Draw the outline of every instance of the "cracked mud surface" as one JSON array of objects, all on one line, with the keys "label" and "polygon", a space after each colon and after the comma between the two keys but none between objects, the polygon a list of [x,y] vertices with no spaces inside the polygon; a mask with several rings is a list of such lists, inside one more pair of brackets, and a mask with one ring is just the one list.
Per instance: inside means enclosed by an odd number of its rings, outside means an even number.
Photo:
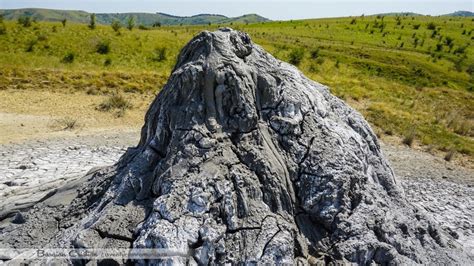
[{"label": "cracked mud surface", "polygon": [[428,212],[437,222],[460,242],[472,255],[474,252],[474,169],[459,166],[427,153],[411,149],[404,146],[383,145],[382,147],[396,173],[408,199]]},{"label": "cracked mud surface", "polygon": [[29,207],[32,203],[46,198],[51,191],[64,185],[68,182],[84,176],[90,170],[95,167],[106,166],[116,163],[127,148],[136,144],[138,134],[134,131],[128,130],[119,134],[113,133],[107,133],[99,135],[91,135],[27,141],[22,143],[6,144],[0,144],[0,199],[0,217],[8,215],[13,211]]}]

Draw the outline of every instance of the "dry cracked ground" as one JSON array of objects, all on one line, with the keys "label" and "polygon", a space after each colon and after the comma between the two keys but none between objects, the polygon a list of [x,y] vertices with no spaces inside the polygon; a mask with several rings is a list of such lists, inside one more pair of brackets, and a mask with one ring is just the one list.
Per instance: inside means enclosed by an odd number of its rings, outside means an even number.
[{"label": "dry cracked ground", "polygon": [[[124,129],[120,130],[95,132],[86,134],[70,134],[37,140],[30,140],[12,143],[0,144],[0,221],[0,234],[5,225],[12,221],[1,217],[11,216],[12,211],[21,211],[26,209],[35,202],[45,199],[55,191],[58,187],[85,175],[92,168],[100,166],[110,165],[117,161],[127,148],[135,145],[138,141],[139,131],[135,129]],[[464,167],[451,163],[427,153],[402,146],[389,144],[382,144],[383,149],[398,177],[398,181],[404,189],[408,199],[421,207],[438,222],[465,247],[470,253],[474,253],[474,170],[469,167]]]}]

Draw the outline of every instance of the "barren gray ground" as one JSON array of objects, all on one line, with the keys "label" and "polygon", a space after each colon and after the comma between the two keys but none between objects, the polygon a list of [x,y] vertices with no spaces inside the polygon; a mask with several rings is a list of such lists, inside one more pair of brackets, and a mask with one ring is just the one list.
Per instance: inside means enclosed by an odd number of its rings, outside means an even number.
[{"label": "barren gray ground", "polygon": [[[0,144],[0,214],[10,208],[18,208],[40,199],[59,186],[84,175],[93,167],[114,164],[129,146],[133,146],[138,142],[139,131],[126,131],[99,135],[91,135],[27,142],[19,144]],[[400,146],[384,144],[382,147],[401,183],[409,200],[421,206],[438,222],[462,243],[470,253],[474,253],[474,170],[455,165],[427,153]]]}]

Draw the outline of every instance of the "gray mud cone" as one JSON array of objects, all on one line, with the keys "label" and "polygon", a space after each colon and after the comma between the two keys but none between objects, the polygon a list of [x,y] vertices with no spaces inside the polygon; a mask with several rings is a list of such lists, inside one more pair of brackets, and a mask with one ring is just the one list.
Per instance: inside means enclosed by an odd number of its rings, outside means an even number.
[{"label": "gray mud cone", "polygon": [[[209,264],[214,263],[319,263],[338,262],[394,264],[468,264],[473,261],[458,245],[423,213],[406,200],[387,161],[383,157],[376,137],[362,116],[330,93],[327,87],[309,80],[294,67],[276,59],[252,42],[247,34],[229,29],[213,32],[202,32],[183,48],[168,82],[156,98],[147,112],[139,146],[128,151],[116,166],[90,173],[73,203],[64,210],[55,210],[59,227],[47,241],[53,247],[106,247],[167,248],[193,254],[191,258],[175,257],[160,262]],[[40,220],[47,207],[32,210]],[[10,234],[21,240],[22,229]],[[135,261],[142,264],[159,261]],[[21,228],[30,228],[28,222]]]}]

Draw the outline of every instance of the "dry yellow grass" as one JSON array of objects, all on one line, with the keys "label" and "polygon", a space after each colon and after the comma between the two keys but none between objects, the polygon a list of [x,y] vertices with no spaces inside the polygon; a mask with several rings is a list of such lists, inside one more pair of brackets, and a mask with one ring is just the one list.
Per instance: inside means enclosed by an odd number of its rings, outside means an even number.
[{"label": "dry yellow grass", "polygon": [[[154,95],[150,93],[146,94],[124,93],[124,97],[131,102],[132,108],[126,110],[122,117],[117,117],[114,112],[102,112],[95,109],[98,105],[107,99],[108,95],[89,95],[85,92],[73,92],[69,93],[46,91],[42,90],[38,91],[30,90],[0,90],[0,143],[4,143],[44,137],[48,135],[55,136],[65,134],[90,132],[100,130],[127,128],[134,128],[139,129],[142,125],[144,115]],[[65,128],[55,122],[65,118],[77,120],[77,126],[68,132],[61,132]]]}]

